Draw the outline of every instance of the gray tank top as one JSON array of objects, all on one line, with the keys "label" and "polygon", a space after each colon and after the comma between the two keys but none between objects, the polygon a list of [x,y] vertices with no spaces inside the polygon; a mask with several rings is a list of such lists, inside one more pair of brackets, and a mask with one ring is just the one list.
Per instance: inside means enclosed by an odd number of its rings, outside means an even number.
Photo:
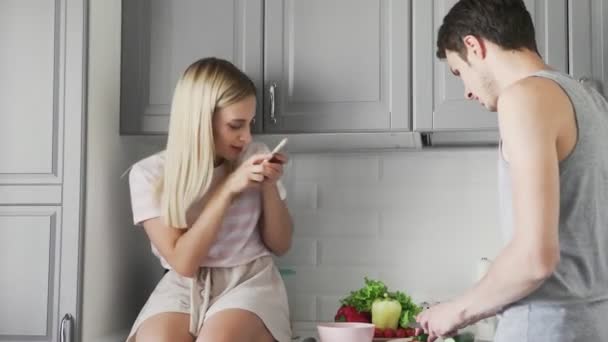
[{"label": "gray tank top", "polygon": [[[581,83],[562,73],[544,70],[536,73],[535,76],[547,78],[559,84],[569,97],[574,107],[578,129],[578,138],[575,148],[568,157],[559,164],[560,190],[559,229],[560,261],[555,272],[540,288],[519,303],[565,303],[590,302],[608,299],[608,102],[597,90]],[[505,240],[509,241],[513,233],[512,198],[508,164],[499,152],[499,183],[502,229]]]}]

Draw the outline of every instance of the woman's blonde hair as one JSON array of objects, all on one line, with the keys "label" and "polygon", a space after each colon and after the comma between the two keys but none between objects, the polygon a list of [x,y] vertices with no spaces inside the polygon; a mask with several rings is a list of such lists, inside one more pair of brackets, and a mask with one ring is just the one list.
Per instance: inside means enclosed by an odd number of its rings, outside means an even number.
[{"label": "woman's blonde hair", "polygon": [[217,110],[240,101],[256,94],[255,86],[251,79],[230,62],[216,58],[203,58],[190,65],[185,71],[177,83],[172,100],[168,139],[166,147],[164,172],[158,183],[157,192],[160,201],[161,213],[165,223],[171,227],[180,228],[187,228],[186,213],[189,207],[203,196],[209,187],[213,176],[215,151],[213,131],[213,115]]}]

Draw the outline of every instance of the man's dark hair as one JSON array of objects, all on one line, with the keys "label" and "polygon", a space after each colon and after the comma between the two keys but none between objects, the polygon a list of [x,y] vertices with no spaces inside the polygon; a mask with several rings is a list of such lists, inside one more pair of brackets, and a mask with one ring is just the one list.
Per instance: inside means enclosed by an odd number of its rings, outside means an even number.
[{"label": "man's dark hair", "polygon": [[506,50],[517,50],[528,49],[538,53],[535,37],[535,31],[532,19],[524,4],[523,0],[461,0],[453,6],[445,17],[438,33],[437,44],[437,58],[445,59],[447,50],[456,52],[467,62],[466,49],[462,39],[469,34],[480,39],[482,38],[496,44]]}]

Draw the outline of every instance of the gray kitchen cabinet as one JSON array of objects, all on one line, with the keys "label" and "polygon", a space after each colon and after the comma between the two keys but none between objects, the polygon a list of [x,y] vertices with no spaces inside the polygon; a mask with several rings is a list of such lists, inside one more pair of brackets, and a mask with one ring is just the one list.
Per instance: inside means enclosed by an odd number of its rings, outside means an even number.
[{"label": "gray kitchen cabinet", "polygon": [[76,328],[78,313],[79,250],[81,212],[80,207],[81,199],[84,87],[86,0],[4,0],[0,5],[0,42],[4,53],[0,53],[0,168],[0,240],[4,244],[0,250],[0,265],[3,275],[0,279],[0,341],[60,341],[61,323],[67,342]]},{"label": "gray kitchen cabinet", "polygon": [[[168,131],[170,108],[174,87],[185,68],[194,61],[203,57],[213,56],[229,60],[250,76],[257,85],[260,99],[262,94],[262,0],[182,0],[178,1],[156,0],[124,0],[122,10],[121,111],[121,134],[164,133]],[[261,118],[256,118],[254,131],[260,131],[262,126]],[[262,105],[260,100],[257,112],[261,112]]]},{"label": "gray kitchen cabinet", "polygon": [[[0,241],[4,242],[1,254],[0,266],[4,270],[0,282],[0,341],[8,341],[17,337],[34,339],[39,336],[45,336],[54,329],[50,324],[57,319],[55,312],[57,307],[57,299],[56,292],[59,281],[58,263],[61,259],[59,255],[60,247],[57,233],[61,233],[60,224],[62,218],[60,207],[30,206],[1,206],[0,211]],[[47,337],[49,341],[53,340],[51,335]]]},{"label": "gray kitchen cabinet", "polygon": [[317,132],[410,130],[409,92],[410,65],[410,1],[398,0],[375,1],[361,0],[309,0],[305,1],[285,0],[266,0],[265,8],[264,105],[264,131],[269,133],[280,132]]},{"label": "gray kitchen cabinet", "polygon": [[[464,88],[460,79],[452,75],[446,64],[435,57],[437,32],[444,16],[458,0],[413,0],[413,123],[415,131],[424,132],[482,130],[497,130],[497,115],[487,111],[475,101],[469,101],[464,98]],[[568,36],[567,5],[566,0],[524,0],[535,24],[537,40],[540,53],[548,64],[559,70],[568,72]],[[581,18],[583,25],[588,18]],[[597,15],[597,20],[601,20],[601,16]]]},{"label": "gray kitchen cabinet", "polygon": [[568,0],[569,23],[573,23],[569,26],[569,71],[572,76],[578,79],[582,82],[586,82],[600,90],[604,95],[608,95],[608,22],[604,19],[608,17],[608,1],[604,0]]},{"label": "gray kitchen cabinet", "polygon": [[315,132],[410,130],[409,64],[410,54],[410,2],[401,0],[374,1],[358,0],[313,0],[309,1],[257,0],[187,0],[177,1],[155,0],[123,0],[121,103],[121,134],[167,133],[172,92],[179,75],[190,62],[203,56],[215,56],[231,60],[251,77],[258,88],[258,106],[254,133],[292,132]]}]

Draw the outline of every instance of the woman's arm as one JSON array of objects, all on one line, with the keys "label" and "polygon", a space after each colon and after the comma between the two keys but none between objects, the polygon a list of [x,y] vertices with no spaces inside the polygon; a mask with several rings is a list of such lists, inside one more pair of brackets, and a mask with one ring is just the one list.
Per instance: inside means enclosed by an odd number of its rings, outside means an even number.
[{"label": "woman's arm", "polygon": [[279,256],[284,254],[290,249],[292,238],[292,221],[289,212],[285,203],[280,197],[276,183],[274,184],[266,184],[262,186],[263,208],[263,213],[260,228],[262,239],[265,245],[275,254]]},{"label": "woman's arm", "polygon": [[210,191],[210,195],[204,206],[200,215],[189,229],[177,229],[166,226],[160,218],[151,219],[144,222],[144,228],[153,245],[157,248],[161,255],[175,271],[184,276],[189,277],[195,276],[200,264],[208,254],[209,250],[215,241],[225,215],[234,198],[248,188],[259,186],[263,179],[261,161],[269,157],[266,155],[254,155],[245,162],[216,187]]},{"label": "woman's arm", "polygon": [[260,224],[260,230],[263,242],[273,253],[280,256],[286,253],[289,249],[291,245],[293,225],[287,206],[280,196],[277,183],[283,173],[283,165],[287,162],[287,158],[283,155],[278,153],[273,156],[275,162],[270,162],[266,161],[262,164],[264,168],[263,172],[265,179],[262,185],[262,201],[263,211]]},{"label": "woman's arm", "polygon": [[153,245],[157,248],[160,254],[176,272],[186,277],[194,277],[201,262],[207,255],[220,229],[223,218],[232,200],[232,196],[225,186],[221,185],[216,188],[211,195],[198,218],[189,229],[177,229],[166,225],[160,217],[148,220],[143,223],[146,232]]}]

